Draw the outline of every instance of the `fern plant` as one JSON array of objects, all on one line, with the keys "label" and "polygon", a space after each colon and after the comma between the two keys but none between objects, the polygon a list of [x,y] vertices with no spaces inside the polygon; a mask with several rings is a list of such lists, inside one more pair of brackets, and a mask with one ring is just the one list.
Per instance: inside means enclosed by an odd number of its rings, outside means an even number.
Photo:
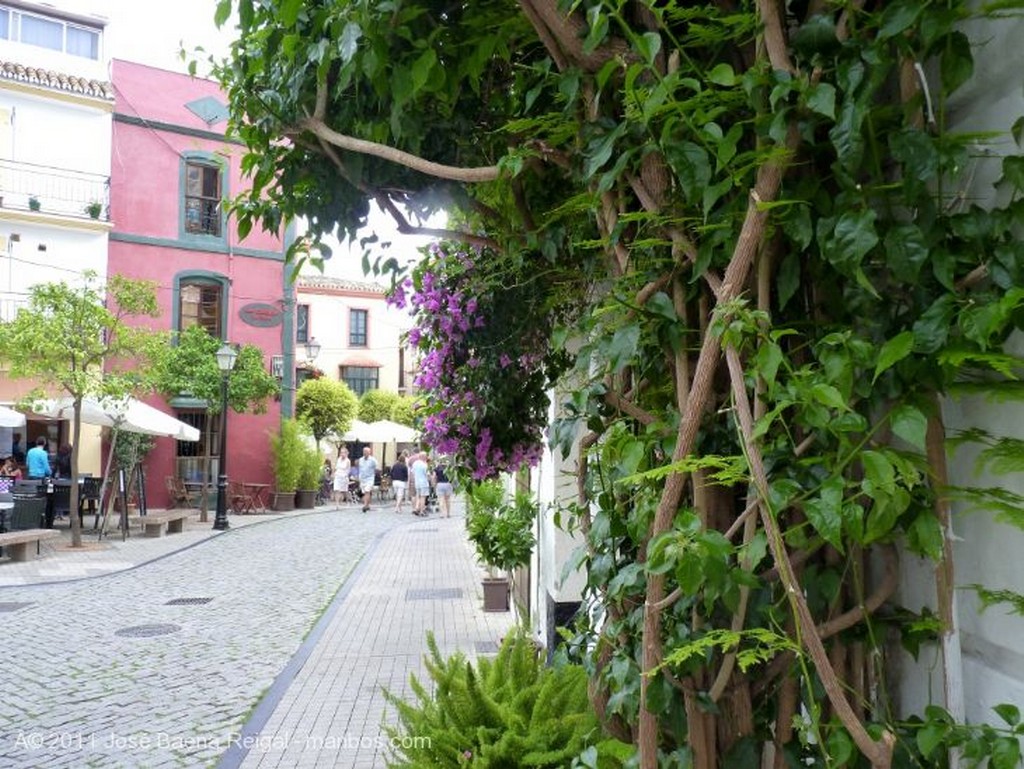
[{"label": "fern plant", "polygon": [[426,667],[434,688],[432,692],[414,676],[410,677],[415,699],[408,702],[385,690],[385,696],[397,709],[400,724],[387,730],[393,745],[388,766],[408,769],[450,767],[566,767],[600,737],[597,720],[587,698],[587,675],[582,667],[567,664],[547,668],[529,637],[520,629],[507,635],[495,659],[481,658],[474,663],[458,652],[446,659],[441,656],[434,636],[428,633]]}]

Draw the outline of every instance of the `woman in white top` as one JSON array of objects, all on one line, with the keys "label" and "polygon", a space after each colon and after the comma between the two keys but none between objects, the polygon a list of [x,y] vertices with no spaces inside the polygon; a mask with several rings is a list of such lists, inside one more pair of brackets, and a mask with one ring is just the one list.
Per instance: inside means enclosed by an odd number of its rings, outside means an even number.
[{"label": "woman in white top", "polygon": [[347,499],[349,487],[349,477],[351,465],[351,461],[349,460],[347,448],[343,447],[339,451],[339,456],[335,466],[333,481],[333,490],[332,497],[337,509],[343,499]]}]

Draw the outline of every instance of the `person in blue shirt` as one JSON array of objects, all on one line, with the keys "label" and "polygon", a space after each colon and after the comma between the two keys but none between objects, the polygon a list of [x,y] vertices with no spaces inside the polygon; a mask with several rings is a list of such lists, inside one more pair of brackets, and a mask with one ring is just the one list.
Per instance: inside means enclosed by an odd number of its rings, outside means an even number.
[{"label": "person in blue shirt", "polygon": [[27,452],[26,457],[26,465],[28,478],[45,478],[51,476],[51,471],[48,454],[46,448],[46,438],[40,435],[36,441],[36,445]]}]

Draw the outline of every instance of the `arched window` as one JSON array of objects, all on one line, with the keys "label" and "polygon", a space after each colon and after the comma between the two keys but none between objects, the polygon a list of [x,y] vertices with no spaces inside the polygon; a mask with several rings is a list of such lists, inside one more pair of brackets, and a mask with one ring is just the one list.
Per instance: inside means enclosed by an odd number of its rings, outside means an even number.
[{"label": "arched window", "polygon": [[174,318],[175,330],[182,330],[194,325],[202,325],[214,338],[223,339],[226,322],[228,280],[225,276],[208,272],[188,272],[175,276],[175,293]]}]

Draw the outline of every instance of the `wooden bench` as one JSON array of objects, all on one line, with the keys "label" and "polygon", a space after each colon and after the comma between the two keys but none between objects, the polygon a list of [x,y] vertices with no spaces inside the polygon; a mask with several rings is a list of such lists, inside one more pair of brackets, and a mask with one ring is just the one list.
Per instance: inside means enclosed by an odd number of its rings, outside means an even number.
[{"label": "wooden bench", "polygon": [[26,530],[8,532],[0,534],[0,547],[7,548],[11,561],[21,562],[29,560],[30,555],[29,544],[38,543],[44,540],[60,536],[60,532],[52,529],[28,529]]},{"label": "wooden bench", "polygon": [[181,533],[184,529],[184,522],[192,516],[192,510],[169,510],[162,512],[153,512],[133,519],[142,524],[144,537],[162,537],[166,528],[166,533]]}]

